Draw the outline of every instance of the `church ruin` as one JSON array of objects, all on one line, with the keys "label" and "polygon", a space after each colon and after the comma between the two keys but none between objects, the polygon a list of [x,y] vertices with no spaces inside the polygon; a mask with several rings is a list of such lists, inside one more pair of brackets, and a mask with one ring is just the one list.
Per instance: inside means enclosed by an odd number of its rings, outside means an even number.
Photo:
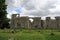
[{"label": "church ruin", "polygon": [[32,17],[33,21],[32,23],[29,19],[31,18],[27,16],[20,17],[20,14],[13,14],[11,18],[11,23],[10,24],[11,28],[25,28],[30,29],[28,28],[35,29],[33,28],[38,29],[60,29],[60,17],[59,16],[55,17],[55,19],[54,20],[49,17],[46,17],[46,20],[41,20],[41,17]]}]

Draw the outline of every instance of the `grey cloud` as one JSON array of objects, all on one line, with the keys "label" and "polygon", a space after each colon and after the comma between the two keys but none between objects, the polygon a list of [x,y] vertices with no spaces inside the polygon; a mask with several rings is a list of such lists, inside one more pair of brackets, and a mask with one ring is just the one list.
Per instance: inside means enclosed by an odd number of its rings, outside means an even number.
[{"label": "grey cloud", "polygon": [[14,0],[6,0],[6,4],[8,8],[14,8],[14,4],[13,6],[14,3]]},{"label": "grey cloud", "polygon": [[56,0],[52,1],[53,0],[50,1],[48,0],[44,6],[45,7],[43,7],[40,9],[47,10],[52,8],[56,8],[56,6],[54,5],[57,1]]},{"label": "grey cloud", "polygon": [[56,11],[58,12],[54,12],[55,15],[60,15],[60,11]]},{"label": "grey cloud", "polygon": [[[36,5],[31,2],[33,0],[20,0],[19,3],[20,1],[19,5],[17,2],[18,6],[17,7],[21,6],[21,8],[23,8],[28,11],[23,13],[25,15],[31,16],[29,15],[36,16],[45,16],[58,14],[60,15],[59,13],[60,13],[60,12],[53,13],[50,12],[49,9],[54,8],[55,8],[57,7],[53,5],[56,3],[56,0],[47,0],[47,1],[43,6],[40,4],[42,7],[41,7],[37,9],[36,10]],[[6,4],[8,5],[8,8],[14,8],[16,7],[12,4],[14,4],[14,0],[6,0]],[[35,10],[37,11],[32,11]],[[37,1],[38,1],[39,0],[37,0]],[[21,4],[20,5],[20,3],[21,3]]]},{"label": "grey cloud", "polygon": [[45,10],[43,11],[37,10],[39,11],[35,10],[37,11],[30,11],[25,13],[24,15],[28,15],[37,16],[43,17],[41,16],[47,16],[49,13],[50,12]]},{"label": "grey cloud", "polygon": [[[37,5],[34,5],[31,1],[33,0],[23,0],[21,6],[24,7],[25,7],[25,9],[29,10],[33,10],[37,8],[35,6]],[[45,9],[55,8],[54,4],[56,3],[56,0],[52,0],[54,1],[50,0],[52,1],[47,0],[46,4],[42,6],[41,4],[42,8],[41,6],[40,9],[44,9],[47,10]],[[43,1],[44,1],[45,0],[43,0]]]},{"label": "grey cloud", "polygon": [[[41,9],[39,10],[34,9],[37,11],[32,11],[34,10],[30,11],[29,9],[29,12],[26,12],[25,15],[29,15],[36,16],[47,16],[53,14],[47,9],[54,8],[55,8],[54,3],[55,5],[56,1],[50,2],[46,1],[48,2],[42,7],[38,9]],[[25,5],[26,8],[30,8],[29,7],[27,7],[31,5]],[[31,6],[35,7],[34,5]]]},{"label": "grey cloud", "polygon": [[6,0],[6,4],[9,5],[10,3],[10,5],[14,3],[14,0]]},{"label": "grey cloud", "polygon": [[22,0],[21,2],[21,6],[22,6],[26,5],[29,1],[30,0]]},{"label": "grey cloud", "polygon": [[25,8],[27,10],[31,10],[35,9],[35,6],[29,1],[31,0],[24,0],[21,2],[21,6]]},{"label": "grey cloud", "polygon": [[24,7],[28,10],[34,10],[35,8],[35,6],[33,5],[26,4]]}]

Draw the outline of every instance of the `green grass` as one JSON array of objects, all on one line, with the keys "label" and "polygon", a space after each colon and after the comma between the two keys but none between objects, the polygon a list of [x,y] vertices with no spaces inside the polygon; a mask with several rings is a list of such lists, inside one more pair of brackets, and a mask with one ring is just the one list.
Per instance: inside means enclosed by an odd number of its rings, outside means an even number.
[{"label": "green grass", "polygon": [[56,31],[58,30],[53,30],[53,33],[56,35],[49,35],[51,34],[51,30],[16,30],[16,33],[12,34],[11,31],[12,30],[7,29],[7,31],[3,30],[0,30],[0,40],[7,40],[11,37],[15,39],[13,40],[60,40],[60,32]]}]

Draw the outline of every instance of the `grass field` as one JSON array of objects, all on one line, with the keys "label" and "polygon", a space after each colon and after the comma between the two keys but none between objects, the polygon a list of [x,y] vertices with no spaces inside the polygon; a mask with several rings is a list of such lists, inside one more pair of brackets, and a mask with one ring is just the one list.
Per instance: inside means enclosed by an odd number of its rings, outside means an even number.
[{"label": "grass field", "polygon": [[5,30],[0,30],[0,40],[8,40],[9,38],[13,38],[15,40],[60,40],[60,32],[56,31],[58,30],[53,30],[54,35],[51,35],[51,30],[16,30],[16,33],[12,34],[11,32],[12,31],[7,29],[7,31]]}]

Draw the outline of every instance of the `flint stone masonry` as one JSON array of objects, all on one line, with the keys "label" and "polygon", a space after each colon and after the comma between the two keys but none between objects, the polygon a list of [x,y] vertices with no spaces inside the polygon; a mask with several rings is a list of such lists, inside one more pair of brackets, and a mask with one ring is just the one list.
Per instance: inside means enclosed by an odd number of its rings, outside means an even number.
[{"label": "flint stone masonry", "polygon": [[46,17],[46,27],[47,29],[51,27],[51,18],[50,17]]},{"label": "flint stone masonry", "polygon": [[37,17],[33,18],[34,22],[33,20],[33,28],[42,28],[41,25],[41,17]]},{"label": "flint stone masonry", "polygon": [[46,28],[49,29],[56,29],[57,27],[57,25],[56,20],[51,19],[50,17],[46,17]]},{"label": "flint stone masonry", "polygon": [[55,17],[55,19],[51,19],[50,17],[46,17],[46,20],[41,20],[41,17],[32,17],[33,21],[32,23],[29,19],[31,18],[27,16],[24,16],[20,17],[20,14],[13,14],[11,18],[11,23],[10,24],[11,28],[25,28],[29,29],[30,27],[30,29],[34,28],[39,29],[60,29],[60,17],[58,16],[59,17]]},{"label": "flint stone masonry", "polygon": [[60,16],[56,16],[58,17],[54,17],[56,18],[57,28],[58,29],[60,29]]}]

